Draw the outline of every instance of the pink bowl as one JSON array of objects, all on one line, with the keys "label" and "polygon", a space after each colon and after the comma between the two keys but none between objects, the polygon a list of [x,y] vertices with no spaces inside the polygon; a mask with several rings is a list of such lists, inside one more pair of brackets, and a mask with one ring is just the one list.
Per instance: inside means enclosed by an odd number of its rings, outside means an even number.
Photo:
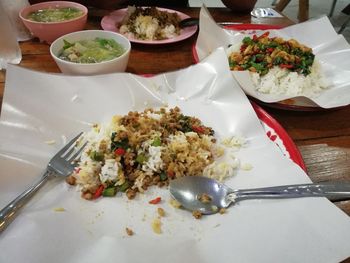
[{"label": "pink bowl", "polygon": [[[46,42],[50,44],[56,39],[61,36],[72,32],[79,31],[83,30],[86,24],[87,19],[88,9],[84,6],[80,4],[72,2],[62,1],[52,1],[50,2],[44,2],[28,6],[24,8],[20,11],[19,15],[26,27],[30,30],[32,34],[40,39],[40,41]],[[31,13],[41,9],[54,8],[63,8],[65,7],[71,7],[76,8],[83,11],[83,15],[74,19],[58,22],[38,22],[27,19],[28,15]]]}]

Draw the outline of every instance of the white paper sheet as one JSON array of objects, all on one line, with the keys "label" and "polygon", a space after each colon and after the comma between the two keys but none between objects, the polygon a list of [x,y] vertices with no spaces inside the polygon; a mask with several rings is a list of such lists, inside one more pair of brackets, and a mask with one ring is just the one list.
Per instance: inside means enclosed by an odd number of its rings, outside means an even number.
[{"label": "white paper sheet", "polygon": [[[276,30],[268,30],[271,36],[278,36],[287,39],[293,38],[302,43],[312,48],[317,60],[320,64],[326,80],[330,85],[316,97],[304,96],[297,97],[307,98],[319,106],[325,108],[333,108],[343,106],[350,104],[350,46],[343,36],[337,34],[327,17],[321,17],[321,18],[313,20]],[[228,47],[228,45],[240,43],[244,36],[246,36],[244,32],[230,30],[224,29],[216,24],[206,8],[202,7],[200,14],[200,28],[198,38],[196,44],[196,51],[200,60],[212,53],[217,47]],[[266,94],[256,91],[252,81],[247,71],[236,71],[232,73],[239,82],[245,93],[261,101],[269,103],[277,102],[296,97],[292,95],[284,95]],[[223,63],[227,62],[227,58],[224,62]]]},{"label": "white paper sheet", "polygon": [[[348,216],[324,198],[316,198],[285,200],[261,200],[243,201],[230,208],[227,214],[207,216],[199,220],[194,219],[190,212],[173,208],[168,203],[170,195],[167,189],[151,188],[146,193],[129,202],[125,196],[87,201],[80,198],[80,193],[58,178],[49,182],[41,189],[0,237],[0,262],[85,262],[251,262],[338,262],[350,255],[350,221]],[[80,131],[89,129],[89,123],[100,122],[115,114],[125,114],[131,110],[141,110],[146,107],[157,107],[166,103],[170,106],[178,105],[185,114],[197,116],[208,126],[212,126],[219,136],[238,134],[246,136],[248,143],[238,154],[242,162],[252,164],[253,170],[240,172],[225,183],[234,188],[245,188],[311,182],[306,174],[290,160],[281,155],[280,151],[266,136],[249,102],[235,81],[227,65],[222,62],[226,56],[223,49],[218,49],[201,63],[183,70],[147,78],[126,73],[85,77],[41,73],[14,66],[8,68],[0,125],[0,207],[4,206],[40,176],[51,156],[62,147],[65,136],[69,139]],[[151,222],[157,217],[156,206],[147,203],[156,196],[161,196],[164,201],[160,205],[166,212],[166,217],[162,218],[162,234],[158,235],[152,231]],[[135,232],[135,236],[126,236],[125,227],[130,227]],[[45,144],[46,140],[56,140],[54,145]],[[54,212],[57,207],[65,208],[65,212]]]}]

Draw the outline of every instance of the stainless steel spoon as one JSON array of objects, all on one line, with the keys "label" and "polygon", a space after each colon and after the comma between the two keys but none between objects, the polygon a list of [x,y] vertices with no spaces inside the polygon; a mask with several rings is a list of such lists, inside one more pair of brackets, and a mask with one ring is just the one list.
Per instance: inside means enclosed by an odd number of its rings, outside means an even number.
[{"label": "stainless steel spoon", "polygon": [[198,26],[199,24],[199,20],[198,18],[194,18],[190,17],[191,18],[186,18],[180,21],[179,23],[179,27],[182,28],[194,26]]},{"label": "stainless steel spoon", "polygon": [[[193,18],[192,17],[184,19],[179,22],[179,27],[182,28],[194,26],[198,26],[199,24],[199,19],[197,18]],[[218,25],[223,27],[233,25],[242,24],[239,22],[217,22]]]},{"label": "stainless steel spoon", "polygon": [[192,211],[198,211],[204,214],[212,214],[216,213],[222,208],[227,208],[232,204],[241,200],[256,199],[296,198],[305,197],[326,197],[332,201],[350,199],[350,182],[328,183],[311,184],[287,185],[253,189],[237,190],[232,189],[227,186],[207,177],[197,176],[188,176],[177,179],[171,181],[169,186],[170,192],[174,199],[178,201],[185,209]]}]

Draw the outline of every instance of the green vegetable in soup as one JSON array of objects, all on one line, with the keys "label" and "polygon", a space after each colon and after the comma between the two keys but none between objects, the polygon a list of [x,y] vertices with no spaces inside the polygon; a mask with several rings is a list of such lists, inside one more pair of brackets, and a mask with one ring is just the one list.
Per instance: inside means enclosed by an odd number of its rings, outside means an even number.
[{"label": "green vegetable in soup", "polygon": [[96,63],[111,60],[122,55],[125,51],[125,48],[114,40],[112,39],[96,38],[92,40],[83,40],[72,43],[64,39],[64,44],[63,49],[59,55],[59,59],[60,58],[67,61],[78,63]]},{"label": "green vegetable in soup", "polygon": [[39,22],[58,22],[65,21],[77,18],[78,17],[83,15],[83,11],[80,10],[76,8],[70,7],[65,7],[63,8],[51,8],[38,10],[29,14],[27,18],[28,19],[32,21]]}]

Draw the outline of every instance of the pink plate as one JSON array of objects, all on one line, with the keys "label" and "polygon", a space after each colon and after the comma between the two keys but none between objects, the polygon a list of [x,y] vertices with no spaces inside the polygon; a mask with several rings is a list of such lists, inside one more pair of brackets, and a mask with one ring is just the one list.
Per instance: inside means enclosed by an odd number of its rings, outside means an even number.
[{"label": "pink plate", "polygon": [[[323,111],[327,109],[320,107],[307,98],[297,97],[290,99],[274,103],[266,103],[256,99],[249,97],[259,104],[273,108],[296,111]],[[239,24],[235,25],[230,25],[223,28],[231,30],[239,31],[243,33],[252,35],[255,34],[261,34],[264,30],[279,29],[283,27],[278,25],[258,24]],[[195,48],[195,43],[192,48],[192,54],[195,62],[199,62],[198,55]]]},{"label": "pink plate", "polygon": [[[198,26],[191,26],[180,30],[180,35],[173,38],[161,40],[141,40],[133,38],[128,38],[131,42],[145,44],[166,44],[181,41],[190,37],[196,33]],[[107,30],[119,33],[119,29],[116,25],[120,24],[127,12],[127,8],[114,11],[108,15],[104,16],[101,21],[101,27],[105,30]],[[172,13],[177,13],[182,20],[190,17],[183,13],[174,10],[162,8],[156,8],[161,11],[166,11]]]}]

